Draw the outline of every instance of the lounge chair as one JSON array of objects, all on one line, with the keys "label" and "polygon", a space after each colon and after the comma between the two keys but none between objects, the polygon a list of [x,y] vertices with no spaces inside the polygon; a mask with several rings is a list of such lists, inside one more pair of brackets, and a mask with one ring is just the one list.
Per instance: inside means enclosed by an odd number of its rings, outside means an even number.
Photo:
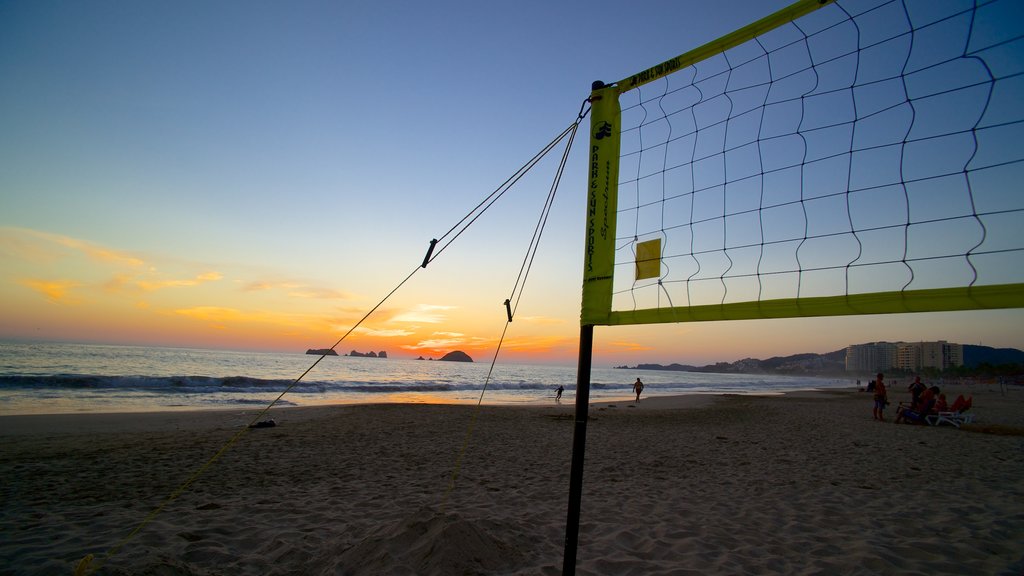
[{"label": "lounge chair", "polygon": [[949,424],[958,428],[964,424],[969,424],[973,422],[973,416],[969,413],[947,411],[926,416],[927,423],[934,426],[938,426],[944,424]]},{"label": "lounge chair", "polygon": [[940,412],[927,416],[927,423],[934,426],[948,424],[958,428],[964,424],[969,424],[973,422],[973,414],[968,412],[972,405],[973,399],[972,397],[965,400],[961,394],[957,399],[952,406],[953,410]]}]

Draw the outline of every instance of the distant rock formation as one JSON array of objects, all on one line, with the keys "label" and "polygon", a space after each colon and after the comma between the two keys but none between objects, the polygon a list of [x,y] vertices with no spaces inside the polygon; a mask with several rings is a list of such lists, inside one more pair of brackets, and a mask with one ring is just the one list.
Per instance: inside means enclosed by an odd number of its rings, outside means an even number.
[{"label": "distant rock formation", "polygon": [[315,355],[338,356],[338,354],[335,350],[331,349],[308,349],[305,354]]},{"label": "distant rock formation", "polygon": [[444,361],[467,362],[473,362],[472,358],[464,352],[460,351],[453,351],[446,354],[438,360]]},{"label": "distant rock formation", "polygon": [[352,357],[358,357],[381,358],[387,358],[388,356],[386,351],[375,352],[371,351],[366,353],[362,353],[355,350],[352,350],[346,355]]}]

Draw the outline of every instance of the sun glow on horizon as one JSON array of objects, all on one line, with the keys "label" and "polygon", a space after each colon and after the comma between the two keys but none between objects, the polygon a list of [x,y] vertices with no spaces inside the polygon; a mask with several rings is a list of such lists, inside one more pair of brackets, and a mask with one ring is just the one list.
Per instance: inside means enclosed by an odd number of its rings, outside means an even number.
[{"label": "sun glow on horizon", "polygon": [[[36,338],[111,343],[130,343],[227,349],[247,348],[282,351],[326,347],[346,334],[344,349],[405,351],[408,356],[440,356],[454,350],[463,350],[479,356],[494,351],[504,315],[496,313],[484,321],[472,312],[472,301],[459,297],[460,305],[440,301],[409,303],[408,298],[396,297],[353,330],[371,307],[370,301],[352,296],[364,288],[314,286],[305,281],[255,278],[252,270],[222,265],[213,270],[208,263],[167,260],[158,256],[127,253],[78,239],[19,228],[1,228],[0,232],[13,248],[0,251],[5,276],[1,295],[11,308],[2,338]],[[518,358],[550,358],[555,348],[562,348],[564,337],[545,333],[566,325],[558,319],[523,316],[514,327],[528,329],[505,343],[506,349]]]}]

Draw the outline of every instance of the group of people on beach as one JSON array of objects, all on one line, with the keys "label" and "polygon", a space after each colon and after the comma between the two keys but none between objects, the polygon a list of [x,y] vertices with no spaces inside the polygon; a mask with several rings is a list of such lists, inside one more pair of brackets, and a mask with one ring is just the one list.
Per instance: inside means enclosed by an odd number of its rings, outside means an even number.
[{"label": "group of people on beach", "polygon": [[[908,388],[911,395],[911,402],[907,405],[901,403],[897,408],[895,423],[907,422],[914,423],[924,422],[927,416],[944,412],[962,412],[971,407],[972,399],[959,395],[952,405],[948,404],[946,397],[937,386],[928,387],[921,380],[920,376],[916,376]],[[867,391],[873,393],[873,419],[884,422],[884,408],[889,405],[887,390],[884,381],[884,374],[880,372],[876,375],[876,379],[870,382],[867,387]]]},{"label": "group of people on beach", "polygon": [[[644,388],[644,384],[638,376],[633,386],[633,390],[636,395],[636,402],[640,402],[640,396]],[[555,391],[555,402],[560,403],[562,395],[564,391],[564,387],[560,385]]]}]

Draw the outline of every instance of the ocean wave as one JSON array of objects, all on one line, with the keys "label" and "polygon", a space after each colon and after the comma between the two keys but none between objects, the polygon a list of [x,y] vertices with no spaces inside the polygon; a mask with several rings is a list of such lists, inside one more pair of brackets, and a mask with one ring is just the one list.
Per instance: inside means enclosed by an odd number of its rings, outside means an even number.
[{"label": "ocean wave", "polygon": [[[290,389],[290,393],[301,394],[321,394],[335,392],[345,392],[371,394],[378,393],[389,394],[411,392],[448,392],[477,391],[483,388],[484,382],[467,381],[457,382],[450,379],[432,380],[418,380],[401,382],[335,381],[310,380],[296,382],[292,379],[265,379],[242,376],[219,377],[201,376],[130,376],[61,374],[57,375],[12,375],[0,376],[0,390],[29,390],[39,392],[50,390],[103,390],[142,391],[161,394],[198,394],[209,393],[230,394],[235,393],[242,394],[278,392]],[[487,389],[507,391],[544,391],[551,388],[550,384],[517,381],[487,383]],[[594,388],[604,388],[608,386],[597,384]],[[570,391],[573,386],[565,385]]]},{"label": "ocean wave", "polygon": [[[407,394],[423,394],[456,400],[484,394],[485,379],[439,374],[437,378],[423,378],[422,373],[407,379],[384,378],[373,380],[351,378],[296,380],[287,378],[261,378],[246,376],[143,376],[68,374],[44,375],[0,375],[0,403],[10,396],[47,401],[66,398],[79,402],[116,402],[158,406],[177,405],[259,405],[287,391],[291,401],[280,399],[282,404],[297,404],[375,399],[387,401],[389,396],[401,397]],[[757,375],[712,378],[702,375],[689,383],[678,377],[666,378],[659,382],[652,378],[646,384],[644,395],[775,393],[788,390],[835,386],[835,384],[809,379],[766,378]],[[534,401],[554,396],[554,391],[560,384],[568,395],[575,394],[576,384],[542,374],[534,381],[517,377],[486,381],[486,393],[506,401]],[[632,396],[632,382],[593,381],[591,385],[592,398],[624,397]]]},{"label": "ocean wave", "polygon": [[[294,380],[266,379],[239,376],[225,377],[191,376],[172,376],[166,377],[140,376],[60,374],[58,375],[8,375],[0,376],[0,389],[43,390],[133,390],[170,393],[209,392],[245,392],[283,390],[293,384]],[[323,391],[322,383],[312,382],[300,382],[296,387],[308,391]]]}]

